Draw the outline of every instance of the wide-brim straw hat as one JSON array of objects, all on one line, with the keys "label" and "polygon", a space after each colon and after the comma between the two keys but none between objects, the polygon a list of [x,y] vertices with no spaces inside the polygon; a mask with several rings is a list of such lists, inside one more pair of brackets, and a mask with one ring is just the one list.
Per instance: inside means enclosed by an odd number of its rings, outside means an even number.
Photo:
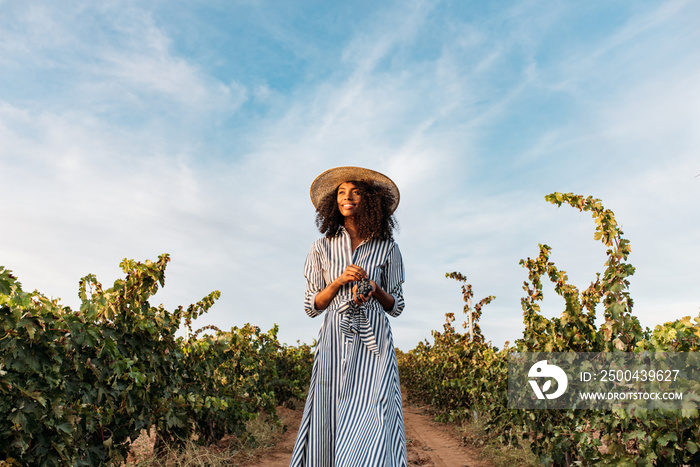
[{"label": "wide-brim straw hat", "polygon": [[359,167],[345,166],[330,169],[318,175],[312,183],[310,189],[310,195],[313,204],[318,211],[320,203],[325,196],[335,191],[341,183],[352,181],[363,181],[377,184],[386,187],[393,195],[394,201],[390,208],[391,214],[395,211],[399,203],[400,195],[398,188],[394,182],[387,176],[379,172],[369,169]]}]

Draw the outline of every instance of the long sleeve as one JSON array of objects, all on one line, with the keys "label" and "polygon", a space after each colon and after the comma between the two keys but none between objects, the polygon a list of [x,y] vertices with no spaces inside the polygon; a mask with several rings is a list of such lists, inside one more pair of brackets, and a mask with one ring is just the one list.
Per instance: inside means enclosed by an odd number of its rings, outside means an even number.
[{"label": "long sleeve", "polygon": [[306,286],[304,302],[304,308],[306,313],[311,317],[315,317],[321,314],[324,310],[317,310],[315,306],[315,296],[326,287],[322,266],[321,255],[317,247],[317,243],[313,243],[305,262],[304,271],[304,275],[306,279]]},{"label": "long sleeve", "polygon": [[387,261],[382,265],[382,283],[386,292],[390,294],[394,297],[394,305],[392,309],[386,312],[391,316],[396,317],[402,313],[405,305],[403,296],[402,285],[404,281],[404,268],[401,254],[398,245],[394,244],[387,257]]}]

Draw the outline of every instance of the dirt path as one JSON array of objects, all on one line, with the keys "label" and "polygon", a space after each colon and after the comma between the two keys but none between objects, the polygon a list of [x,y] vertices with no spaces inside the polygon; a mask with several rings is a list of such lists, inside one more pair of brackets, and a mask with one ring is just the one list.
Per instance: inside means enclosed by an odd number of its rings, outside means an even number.
[{"label": "dirt path", "polygon": [[[407,444],[408,466],[440,467],[492,467],[490,462],[478,459],[476,452],[461,445],[459,440],[450,427],[436,422],[419,407],[407,403],[404,397],[403,408]],[[262,458],[246,464],[246,467],[288,467],[301,416],[301,410],[295,411],[285,411],[279,414],[288,429],[274,449],[270,451]]]},{"label": "dirt path", "polygon": [[479,459],[477,452],[462,445],[453,428],[447,425],[435,422],[431,416],[425,414],[424,410],[414,405],[407,404],[404,397],[403,405],[405,429],[407,442],[408,465],[415,465],[433,467],[491,467],[492,463]]}]

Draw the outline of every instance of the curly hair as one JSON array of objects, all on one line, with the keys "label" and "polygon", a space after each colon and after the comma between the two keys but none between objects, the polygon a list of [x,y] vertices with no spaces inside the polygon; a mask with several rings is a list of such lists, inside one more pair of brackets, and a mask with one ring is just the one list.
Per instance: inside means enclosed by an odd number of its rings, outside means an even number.
[{"label": "curly hair", "polygon": [[[395,200],[390,190],[378,184],[362,181],[348,181],[358,189],[361,197],[356,218],[359,236],[363,239],[377,238],[383,240],[393,240],[393,230],[397,227],[397,223],[390,209]],[[316,217],[316,224],[322,234],[329,238],[337,236],[340,231],[340,227],[344,225],[344,217],[339,210],[337,200],[337,189],[324,197],[319,204]]]}]

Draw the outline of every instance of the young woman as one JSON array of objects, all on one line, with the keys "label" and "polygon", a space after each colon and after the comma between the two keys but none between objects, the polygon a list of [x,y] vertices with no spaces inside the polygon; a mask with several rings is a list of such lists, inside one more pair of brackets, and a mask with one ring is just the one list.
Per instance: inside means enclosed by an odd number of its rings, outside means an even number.
[{"label": "young woman", "polygon": [[[318,176],[311,185],[311,199],[317,211],[316,223],[324,237],[314,242],[306,260],[304,272],[306,278],[305,311],[312,318],[326,311],[318,340],[310,386],[301,424],[292,456],[291,466],[318,467],[365,467],[406,466],[406,450],[399,378],[391,328],[387,315],[397,317],[404,309],[402,288],[404,270],[400,251],[392,236],[395,225],[393,214],[399,202],[399,190],[387,176],[371,170],[357,167],[339,167],[327,171]],[[372,289],[364,296],[358,293],[358,282],[367,278]]]}]

